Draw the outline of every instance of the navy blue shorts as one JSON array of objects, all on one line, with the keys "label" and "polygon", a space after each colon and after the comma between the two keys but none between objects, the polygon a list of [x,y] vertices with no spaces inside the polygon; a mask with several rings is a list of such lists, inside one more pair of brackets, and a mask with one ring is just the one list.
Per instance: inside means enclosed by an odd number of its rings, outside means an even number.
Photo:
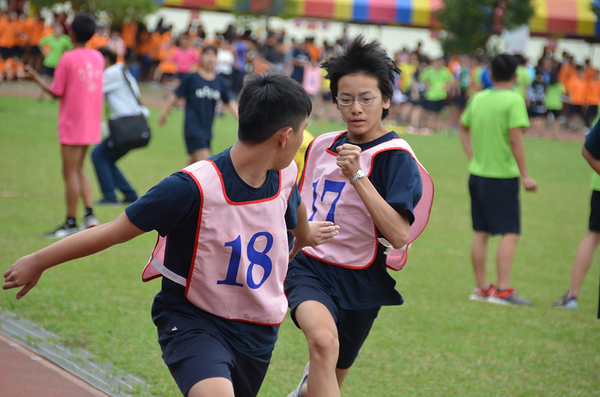
[{"label": "navy blue shorts", "polygon": [[316,278],[304,276],[296,276],[286,278],[285,291],[291,313],[291,317],[296,326],[300,328],[295,317],[295,310],[300,303],[310,300],[317,301],[326,306],[330,312],[337,327],[339,344],[339,357],[336,367],[340,369],[346,369],[350,368],[358,356],[360,349],[364,343],[378,314],[380,307],[363,310],[349,310],[340,308],[334,297],[327,293],[321,282]]},{"label": "navy blue shorts", "polygon": [[520,215],[519,178],[499,179],[501,178],[488,178],[471,175],[469,181],[469,187],[471,198],[471,208],[473,227],[474,231],[488,232],[493,235],[512,233],[520,234]]},{"label": "navy blue shorts", "polygon": [[43,75],[51,76],[52,77],[54,76],[55,68],[47,67],[48,66],[43,66]]},{"label": "navy blue shorts", "polygon": [[236,396],[257,396],[267,371],[273,348],[269,349],[262,355],[252,355],[238,349],[233,345],[227,342],[225,337],[211,324],[201,318],[194,318],[171,313],[162,315],[155,320],[158,333],[158,339],[163,355],[163,359],[183,395],[187,395],[192,386],[205,379],[216,377],[228,378],[232,383]]},{"label": "navy blue shorts", "polygon": [[185,135],[185,140],[188,154],[190,154],[200,149],[210,149],[211,136],[200,134],[194,135]]},{"label": "navy blue shorts", "polygon": [[569,114],[580,114],[584,113],[581,111],[583,110],[581,105],[575,105],[571,104],[570,106],[569,104]]},{"label": "navy blue shorts", "polygon": [[597,232],[600,232],[600,191],[592,191],[590,207],[589,230]]},{"label": "navy blue shorts", "polygon": [[437,113],[443,110],[445,106],[445,100],[436,101],[432,101],[426,100],[424,104],[424,109]]}]

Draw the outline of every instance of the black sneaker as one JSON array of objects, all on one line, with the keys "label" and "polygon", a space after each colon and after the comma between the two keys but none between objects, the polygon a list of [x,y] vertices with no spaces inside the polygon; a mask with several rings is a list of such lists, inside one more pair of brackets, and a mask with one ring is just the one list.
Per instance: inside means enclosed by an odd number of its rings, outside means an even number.
[{"label": "black sneaker", "polygon": [[65,223],[53,231],[52,232],[42,233],[42,237],[47,238],[54,239],[63,238],[75,233],[79,230],[77,226],[73,224],[69,224]]}]

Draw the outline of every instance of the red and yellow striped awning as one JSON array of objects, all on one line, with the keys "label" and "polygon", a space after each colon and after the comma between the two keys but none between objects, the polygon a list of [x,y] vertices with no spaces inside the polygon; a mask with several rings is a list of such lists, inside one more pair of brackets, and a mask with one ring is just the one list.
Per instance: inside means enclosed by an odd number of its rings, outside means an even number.
[{"label": "red and yellow striped awning", "polygon": [[[442,0],[295,0],[298,4],[298,17],[333,20],[345,22],[409,26],[427,28],[436,28],[438,24],[434,17],[434,12],[442,8],[444,4]],[[600,36],[600,26],[596,16],[591,9],[591,5],[594,0],[532,0],[535,12],[529,23],[532,34],[543,35],[554,35],[584,37]],[[222,11],[231,11],[234,6],[234,0],[156,0],[165,6]],[[259,12],[269,7],[269,0],[250,0],[249,9]]]}]

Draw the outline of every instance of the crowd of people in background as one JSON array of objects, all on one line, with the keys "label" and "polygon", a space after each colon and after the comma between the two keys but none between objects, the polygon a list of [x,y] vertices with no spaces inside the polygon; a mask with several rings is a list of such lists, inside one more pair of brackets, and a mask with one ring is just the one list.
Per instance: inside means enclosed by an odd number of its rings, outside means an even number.
[{"label": "crowd of people in background", "polygon": [[[201,23],[193,22],[182,32],[174,35],[173,26],[160,19],[153,28],[129,20],[119,26],[99,25],[98,30],[86,46],[96,49],[109,46],[115,50],[119,62],[123,62],[138,81],[160,84],[165,98],[175,89],[183,76],[199,69],[202,49],[208,45],[218,48],[216,72],[225,77],[235,98],[241,89],[245,75],[252,72],[274,71],[288,75],[303,85],[315,104],[314,117],[332,119],[337,117],[323,70],[319,66],[321,62],[350,41],[347,30],[334,42],[316,43],[312,36],[298,41],[283,30],[259,33],[248,30],[241,32],[232,25],[211,37],[205,31]],[[458,127],[459,118],[468,100],[473,94],[494,84],[490,76],[489,61],[486,57],[462,54],[449,57],[430,57],[423,53],[420,43],[413,49],[404,48],[393,55],[402,72],[395,84],[395,93],[389,123],[406,126],[408,133],[428,134],[434,131]],[[557,136],[560,129],[587,132],[596,116],[600,99],[600,75],[588,58],[583,64],[578,64],[574,56],[566,52],[559,55],[545,48],[542,57],[535,62],[519,54],[520,64],[514,89],[522,95],[527,103],[531,124],[528,133],[536,136],[547,130]],[[0,80],[15,80],[28,64],[50,80],[61,55],[72,48],[67,32],[68,16],[63,13],[54,15],[50,21],[44,19],[39,13],[33,18],[18,12],[7,13],[0,10]]]}]

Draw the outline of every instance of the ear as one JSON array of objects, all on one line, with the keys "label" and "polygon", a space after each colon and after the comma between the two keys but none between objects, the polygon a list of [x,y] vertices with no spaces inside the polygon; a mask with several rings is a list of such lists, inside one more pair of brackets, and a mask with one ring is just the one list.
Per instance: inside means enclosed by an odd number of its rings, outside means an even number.
[{"label": "ear", "polygon": [[383,100],[383,109],[389,109],[391,104],[391,98],[385,97],[384,95]]},{"label": "ear", "polygon": [[294,132],[291,126],[287,126],[282,128],[277,132],[279,146],[282,148],[285,148],[286,144],[290,137]]}]

